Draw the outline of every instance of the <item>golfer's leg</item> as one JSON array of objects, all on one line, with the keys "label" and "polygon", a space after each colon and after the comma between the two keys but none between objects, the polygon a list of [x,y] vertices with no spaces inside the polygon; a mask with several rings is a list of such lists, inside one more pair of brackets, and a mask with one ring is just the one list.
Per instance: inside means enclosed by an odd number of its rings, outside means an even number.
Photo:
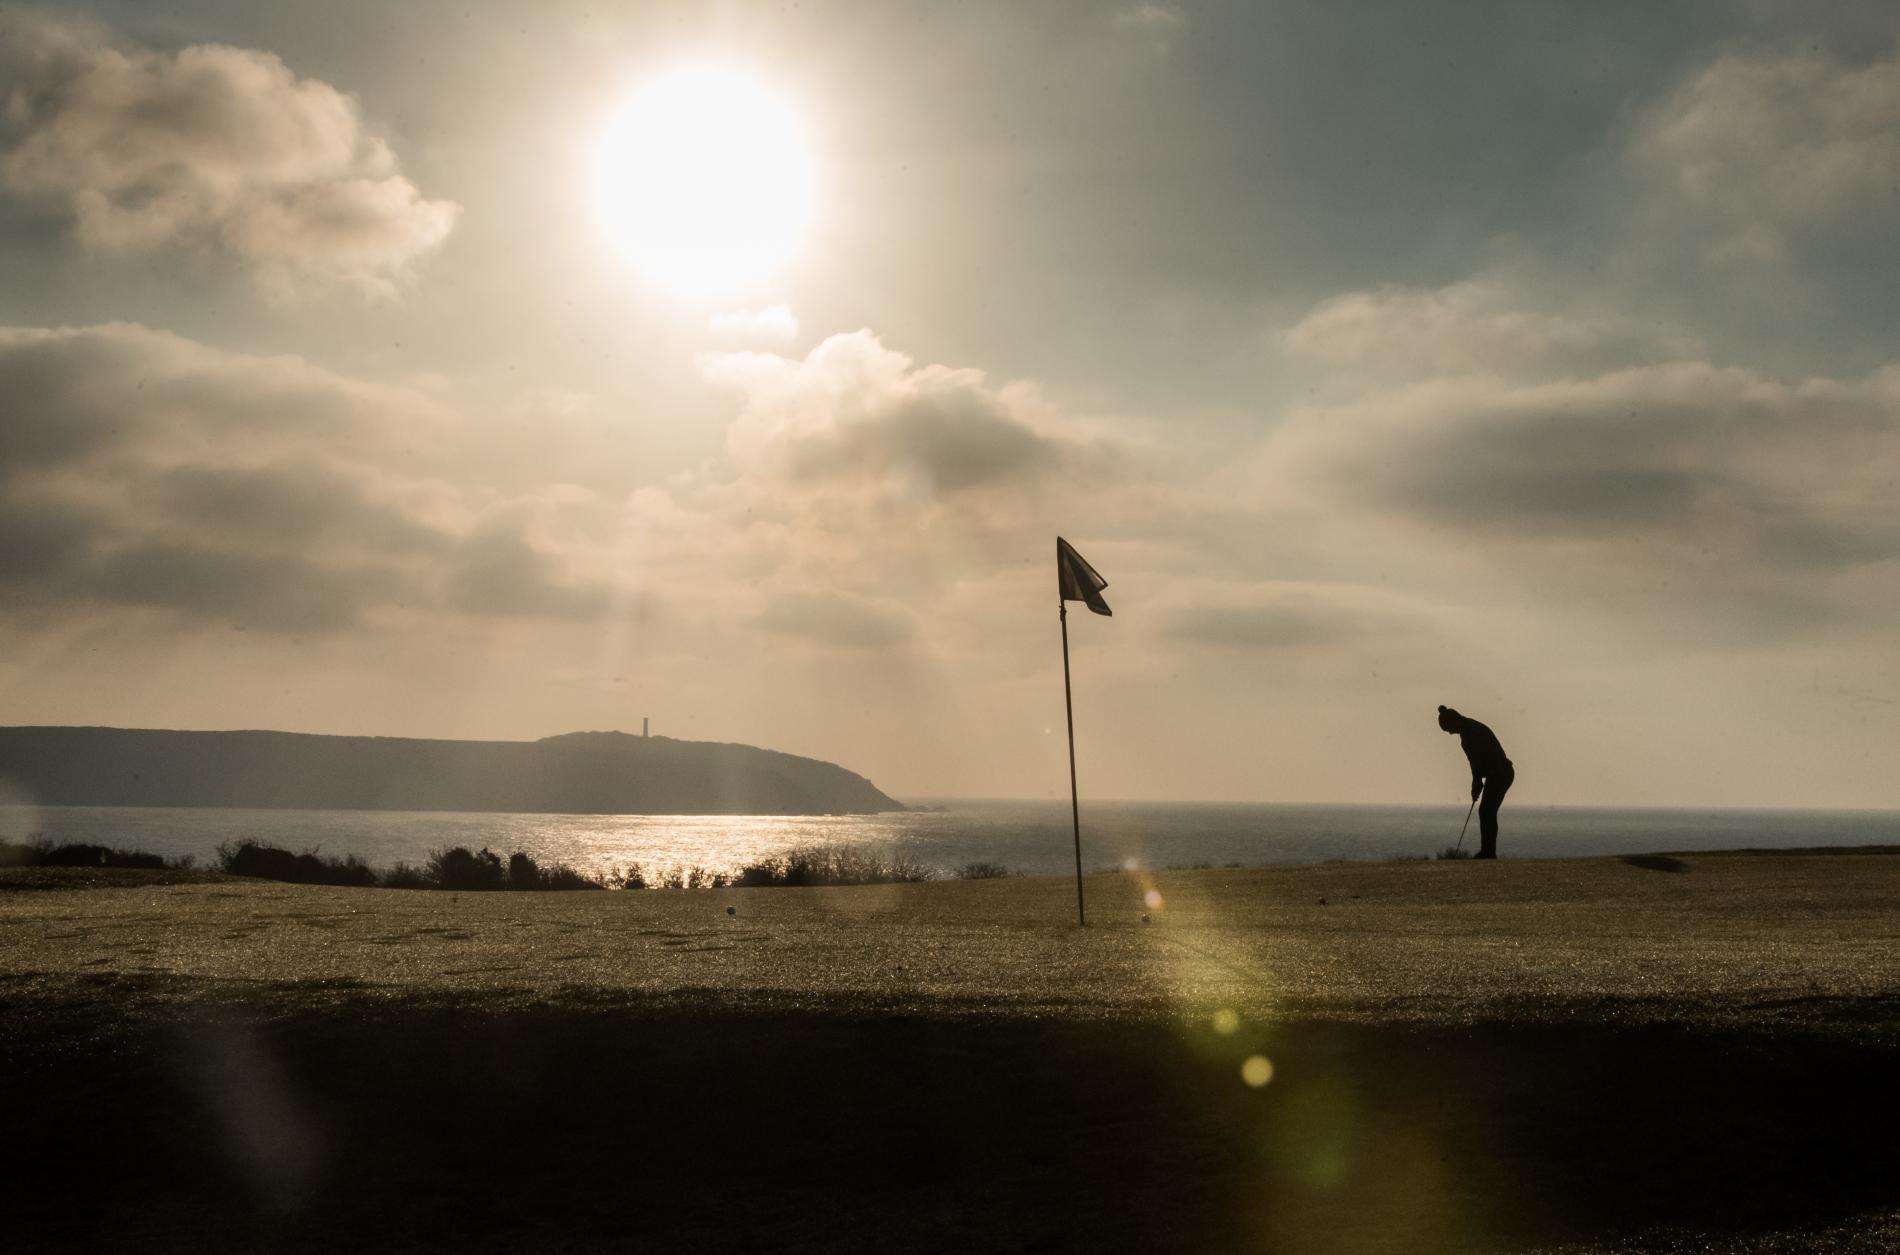
[{"label": "golfer's leg", "polygon": [[1481,843],[1479,858],[1495,858],[1499,825],[1498,814],[1506,793],[1514,782],[1514,772],[1487,777],[1479,808]]}]

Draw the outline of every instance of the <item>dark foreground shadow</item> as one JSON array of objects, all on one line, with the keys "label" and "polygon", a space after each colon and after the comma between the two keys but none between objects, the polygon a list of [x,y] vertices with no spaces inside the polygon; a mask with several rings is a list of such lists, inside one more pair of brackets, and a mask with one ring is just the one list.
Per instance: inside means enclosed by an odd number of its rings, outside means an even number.
[{"label": "dark foreground shadow", "polygon": [[1690,866],[1683,860],[1666,855],[1649,854],[1651,855],[1631,855],[1621,858],[1624,864],[1642,869],[1671,873],[1686,873]]},{"label": "dark foreground shadow", "polygon": [[[678,1011],[546,1010],[487,1016],[472,1011],[354,1009],[270,1021],[248,1017],[117,1031],[106,1054],[12,1045],[3,1084],[8,1250],[193,1251],[851,1250],[1241,1250],[1323,1252],[1500,1250],[1675,1226],[1706,1232],[1764,1231],[1859,1214],[1900,1202],[1900,1158],[1889,1126],[1900,1095],[1893,1053],[1852,1043],[1575,1028],[1414,1031],[1331,1025],[1232,1031]],[[1270,1059],[1272,1080],[1256,1089],[1241,1081],[1242,1060]]]}]

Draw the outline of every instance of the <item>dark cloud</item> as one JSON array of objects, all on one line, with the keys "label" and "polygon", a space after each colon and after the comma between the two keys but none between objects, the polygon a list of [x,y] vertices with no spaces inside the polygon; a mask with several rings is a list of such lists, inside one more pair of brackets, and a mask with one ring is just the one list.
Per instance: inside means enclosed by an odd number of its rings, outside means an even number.
[{"label": "dark cloud", "polygon": [[816,486],[842,480],[863,481],[896,494],[929,499],[1037,477],[1087,460],[1085,447],[1050,434],[1038,424],[1034,399],[1022,391],[993,387],[979,371],[915,365],[910,357],[884,347],[871,332],[831,336],[801,361],[754,353],[712,355],[705,360],[709,378],[741,390],[747,403],[728,444],[740,466],[782,475],[796,484]]},{"label": "dark cloud", "polygon": [[291,356],[261,357],[220,353],[185,338],[133,324],[56,329],[0,327],[0,477],[31,468],[42,471],[77,462],[104,449],[204,448],[225,444],[296,443],[318,450],[334,443],[354,443],[387,452],[396,438],[376,421],[402,415],[402,439],[423,440],[440,427],[440,416],[416,395],[354,382]]},{"label": "dark cloud", "polygon": [[280,632],[325,633],[354,625],[365,608],[389,600],[398,586],[388,573],[371,568],[337,569],[315,563],[293,554],[264,555],[216,550],[181,544],[135,544],[112,553],[86,568],[82,576],[86,589],[102,601],[173,609],[197,618],[228,619],[235,625]]},{"label": "dark cloud", "polygon": [[611,592],[603,585],[576,582],[566,578],[559,560],[532,545],[513,528],[504,524],[486,526],[462,542],[455,557],[447,565],[445,601],[449,606],[475,615],[585,617],[603,615],[611,603]]},{"label": "dark cloud", "polygon": [[[1820,553],[1813,544],[1778,545],[1778,537],[1889,531],[1900,515],[1879,471],[1900,469],[1900,432],[1891,425],[1895,397],[1880,384],[1788,387],[1735,371],[1684,367],[1631,371],[1559,387],[1473,389],[1472,393],[1379,397],[1381,418],[1338,431],[1332,470],[1342,488],[1376,502],[1412,512],[1451,529],[1503,539],[1515,536],[1597,540],[1647,528],[1658,541],[1710,544],[1755,562],[1772,560],[1781,549],[1806,564]],[[1844,555],[1856,550],[1837,541],[1828,547]]]},{"label": "dark cloud", "polygon": [[257,466],[186,464],[155,471],[143,488],[145,498],[172,517],[195,527],[235,533],[251,538],[312,544],[333,540],[363,544],[385,552],[442,553],[453,539],[434,527],[370,499],[360,470],[355,474],[306,459]]},{"label": "dark cloud", "polygon": [[[1887,601],[1900,555],[1900,423],[1900,380],[1887,371],[1859,381],[1812,379],[1794,383],[1692,360],[1601,371],[1516,379],[1490,375],[1428,376],[1343,402],[1308,406],[1270,444],[1279,480],[1337,508],[1410,522],[1416,549],[1489,556],[1511,584],[1564,600],[1595,599],[1604,614],[1665,616],[1678,634],[1762,641],[1790,632],[1869,623]],[[1488,316],[1454,334],[1482,338]],[[1406,299],[1390,312],[1404,319],[1415,303]]]},{"label": "dark cloud", "polygon": [[181,244],[214,246],[239,259],[272,291],[287,295],[313,282],[342,284],[376,295],[391,295],[413,261],[445,239],[459,210],[453,203],[426,200],[399,172],[389,146],[366,130],[355,101],[324,82],[298,77],[270,52],[201,44],[170,53],[123,44],[95,25],[16,11],[0,16],[0,84],[5,90],[0,130],[0,189],[63,214],[79,242],[107,250],[142,250]]},{"label": "dark cloud", "polygon": [[450,486],[414,467],[409,445],[427,446],[447,417],[422,394],[349,380],[295,359],[221,354],[181,338],[127,325],[61,330],[0,329],[0,466],[0,580],[46,598],[167,608],[185,617],[308,633],[342,630],[383,608],[443,608],[476,615],[575,617],[599,613],[613,603],[607,582],[572,572],[568,559],[528,539],[539,513],[592,508],[588,493],[502,500],[489,490]]},{"label": "dark cloud", "polygon": [[966,390],[947,395],[909,398],[832,433],[801,438],[790,448],[788,462],[796,478],[811,481],[865,475],[898,475],[949,494],[1012,477],[1032,475],[1057,464],[1058,456],[1049,443],[978,394]]},{"label": "dark cloud", "polygon": [[100,524],[94,517],[57,501],[37,500],[30,496],[10,496],[0,489],[0,586],[10,586],[17,596],[19,581],[33,581],[54,577],[84,560]]},{"label": "dark cloud", "polygon": [[1250,606],[1208,606],[1177,612],[1169,622],[1165,633],[1172,639],[1183,643],[1252,649],[1301,648],[1333,644],[1364,631],[1366,625],[1351,616],[1304,607]]},{"label": "dark cloud", "polygon": [[1254,651],[1308,651],[1334,653],[1372,647],[1426,631],[1429,619],[1421,608],[1390,592],[1347,584],[1292,583],[1267,581],[1240,591],[1196,600],[1165,613],[1161,634],[1173,643]]},{"label": "dark cloud", "polygon": [[124,412],[124,386],[137,383],[139,364],[145,356],[141,332],[126,336],[111,333],[75,333],[11,328],[0,329],[0,478],[79,457],[120,436],[130,416]]},{"label": "dark cloud", "polygon": [[774,633],[805,639],[831,647],[864,650],[883,650],[905,643],[913,637],[916,627],[908,611],[833,592],[805,593],[783,593],[773,597],[755,620],[759,627]]}]

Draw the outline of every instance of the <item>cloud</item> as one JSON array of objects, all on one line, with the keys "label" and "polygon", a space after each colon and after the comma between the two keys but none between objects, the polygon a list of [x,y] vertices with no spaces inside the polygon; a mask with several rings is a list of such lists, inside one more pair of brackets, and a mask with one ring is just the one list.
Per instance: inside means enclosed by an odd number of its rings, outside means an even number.
[{"label": "cloud", "polygon": [[288,296],[335,284],[380,297],[393,295],[415,261],[446,239],[460,210],[451,202],[426,199],[402,173],[387,143],[367,130],[356,101],[320,80],[298,77],[271,52],[200,44],[169,52],[125,45],[94,24],[13,12],[0,18],[0,189],[60,213],[82,245],[109,251],[144,251],[176,245],[210,246],[233,256],[273,295]]},{"label": "cloud", "polygon": [[1675,360],[1701,351],[1695,340],[1681,331],[1612,314],[1594,316],[1533,308],[1504,280],[1478,278],[1434,289],[1393,287],[1345,293],[1323,302],[1288,329],[1283,342],[1293,356],[1334,369],[1349,369],[1354,377],[1413,378],[1423,375],[1486,373],[1537,377],[1600,370],[1637,361]]},{"label": "cloud", "polygon": [[1781,55],[1724,54],[1641,113],[1635,120],[1625,156],[1633,171],[1710,240],[1705,253],[1716,259],[1767,261],[1788,260],[1817,249],[1864,252],[1864,245],[1881,240],[1890,251],[1896,242],[1894,188],[1900,184],[1900,52],[1862,65],[1849,65],[1812,49]]},{"label": "cloud", "polygon": [[480,615],[580,617],[600,616],[607,610],[612,596],[604,585],[573,581],[566,576],[558,557],[532,544],[510,520],[495,520],[484,525],[462,543],[447,569],[447,603],[456,608]]},{"label": "cloud", "polygon": [[1111,22],[1120,29],[1144,31],[1165,36],[1179,29],[1186,24],[1186,16],[1177,6],[1147,3],[1121,9],[1112,14]]},{"label": "cloud", "polygon": [[336,540],[384,550],[441,551],[450,540],[444,532],[389,502],[376,499],[365,476],[312,460],[286,460],[257,466],[182,464],[158,470],[141,486],[142,498],[173,518],[210,531],[310,544]]},{"label": "cloud", "polygon": [[[1585,370],[1589,354],[1544,354],[1544,372],[1464,374],[1467,357],[1518,352],[1523,331],[1552,317],[1532,309],[1508,319],[1487,306],[1462,319],[1446,314],[1456,301],[1432,303],[1438,340],[1481,346],[1402,382],[1364,380],[1359,396],[1298,407],[1266,447],[1273,481],[1313,505],[1402,523],[1405,546],[1446,556],[1483,555],[1502,580],[1567,605],[1589,600],[1602,615],[1665,613],[1710,634],[1774,635],[1872,624],[1900,575],[1900,371],[1884,370],[1864,378],[1787,381],[1697,358]],[[1422,301],[1418,295],[1366,293],[1352,301],[1364,325],[1403,321]],[[1606,337],[1562,319],[1566,342],[1596,346]]]},{"label": "cloud", "polygon": [[709,319],[709,328],[714,334],[747,340],[789,343],[797,337],[800,323],[788,305],[776,304],[756,310],[739,310],[713,314]]},{"label": "cloud", "polygon": [[1252,651],[1331,652],[1348,643],[1364,646],[1370,638],[1397,639],[1425,632],[1430,617],[1424,608],[1388,591],[1347,584],[1268,580],[1215,593],[1189,592],[1186,604],[1165,612],[1163,636],[1173,643]]},{"label": "cloud", "polygon": [[109,552],[84,568],[81,586],[101,600],[133,605],[153,606],[279,632],[324,633],[356,624],[363,609],[387,598],[395,582],[389,572],[370,568],[337,568],[310,561],[294,553],[244,553],[177,543],[144,543],[135,541]]},{"label": "cloud", "polygon": [[1092,454],[1086,443],[1050,428],[1046,410],[1027,388],[993,388],[981,371],[917,365],[906,355],[887,348],[869,330],[829,337],[801,360],[760,353],[716,354],[702,359],[707,379],[741,393],[743,405],[728,442],[728,452],[741,467],[766,471],[794,485],[818,487],[854,481],[893,495],[936,501],[999,486],[1024,484],[1063,470],[1081,470]]},{"label": "cloud", "polygon": [[605,609],[614,595],[599,541],[549,534],[586,529],[586,516],[609,513],[589,494],[552,485],[505,494],[494,488],[449,483],[451,432],[476,440],[481,429],[425,393],[349,379],[295,358],[231,354],[133,324],[67,329],[0,328],[0,580],[10,599],[141,606],[173,613],[186,623],[236,621],[272,631],[340,631],[380,612],[438,610],[485,616],[577,617]]},{"label": "cloud", "polygon": [[757,617],[757,624],[768,631],[838,648],[880,651],[906,642],[914,636],[915,622],[906,610],[839,593],[822,591],[782,593],[771,598]]}]

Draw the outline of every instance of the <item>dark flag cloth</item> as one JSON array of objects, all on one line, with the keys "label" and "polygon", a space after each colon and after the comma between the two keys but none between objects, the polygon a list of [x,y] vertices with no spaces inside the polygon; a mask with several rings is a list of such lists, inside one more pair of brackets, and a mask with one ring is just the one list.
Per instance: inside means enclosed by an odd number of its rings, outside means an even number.
[{"label": "dark flag cloth", "polygon": [[1108,584],[1083,557],[1065,540],[1057,536],[1057,559],[1060,601],[1079,600],[1085,602],[1090,610],[1101,615],[1112,615],[1112,610],[1099,594]]}]

